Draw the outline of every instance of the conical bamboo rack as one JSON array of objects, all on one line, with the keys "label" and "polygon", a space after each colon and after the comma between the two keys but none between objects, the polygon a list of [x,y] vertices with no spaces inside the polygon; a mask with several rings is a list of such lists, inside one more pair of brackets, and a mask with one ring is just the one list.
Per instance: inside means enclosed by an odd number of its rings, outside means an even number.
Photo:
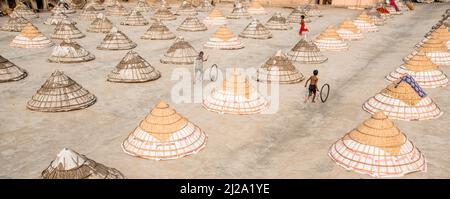
[{"label": "conical bamboo rack", "polygon": [[57,69],[46,81],[27,104],[27,108],[34,111],[49,112],[59,112],[77,110],[86,108],[92,105],[96,102],[96,97],[73,80],[62,72]]},{"label": "conical bamboo rack", "polygon": [[323,50],[334,51],[343,51],[348,50],[349,46],[339,35],[336,31],[332,26],[329,26],[316,38],[315,43],[319,49]]},{"label": "conical bamboo rack", "polygon": [[440,117],[443,113],[438,106],[434,103],[432,99],[426,95],[426,94],[410,75],[405,75],[398,81],[389,85],[379,93],[367,100],[363,105],[363,110],[373,114],[377,112],[382,111],[391,119],[410,121],[434,119]]},{"label": "conical bamboo rack", "polygon": [[318,64],[326,62],[328,59],[321,53],[319,48],[311,41],[307,41],[307,40],[302,38],[287,54],[289,58],[293,61],[305,64]]},{"label": "conical bamboo rack", "polygon": [[50,11],[54,13],[60,12],[66,14],[72,14],[76,13],[76,10],[70,9],[71,8],[67,9],[63,4],[60,4],[58,5]]},{"label": "conical bamboo rack", "polygon": [[73,24],[69,21],[65,19],[64,19],[59,23],[57,24],[53,33],[51,36],[52,40],[53,39],[78,39],[85,37],[85,35]]},{"label": "conical bamboo rack", "polygon": [[321,11],[320,11],[318,6],[316,5],[318,4],[308,4],[304,6],[305,11],[306,9],[306,14],[311,17],[321,17],[322,15]]},{"label": "conical bamboo rack", "polygon": [[130,155],[146,159],[159,160],[168,160],[181,158],[190,155],[194,154],[200,151],[206,146],[207,138],[206,133],[197,126],[171,108],[165,102],[160,101],[140,123],[138,127],[130,133],[121,145],[124,152]]},{"label": "conical bamboo rack", "polygon": [[433,63],[444,66],[449,66],[450,64],[450,52],[444,42],[438,38],[437,34],[434,33],[430,35],[429,39],[425,39],[421,44],[416,45],[415,51],[416,50],[422,49],[431,60]]},{"label": "conical bamboo rack", "polygon": [[131,49],[122,59],[111,72],[108,76],[107,80],[112,82],[133,83],[146,82],[155,80],[161,77],[160,72],[156,69],[136,52]]},{"label": "conical bamboo rack", "polygon": [[121,25],[136,26],[144,26],[149,24],[149,23],[139,11],[133,10],[129,16],[128,15],[122,23],[121,21]]},{"label": "conical bamboo rack", "polygon": [[138,1],[135,7],[134,6],[134,10],[138,11],[142,13],[144,13],[148,12],[152,10],[150,5],[145,1],[147,0],[138,0]]},{"label": "conical bamboo rack", "polygon": [[371,20],[365,11],[358,16],[358,18],[353,21],[356,26],[363,32],[378,32],[379,30],[377,26],[374,23],[372,19]]},{"label": "conical bamboo rack", "polygon": [[176,20],[177,17],[168,9],[163,5],[153,14],[152,19],[155,20],[167,21]]},{"label": "conical bamboo rack", "polygon": [[292,25],[291,27],[287,22],[287,20],[284,16],[283,18],[280,12],[277,12],[266,22],[265,27],[270,30],[288,30],[292,29]]},{"label": "conical bamboo rack", "polygon": [[234,33],[229,30],[225,25],[221,25],[217,30],[212,36],[204,45],[205,48],[214,48],[222,50],[235,50],[244,48],[244,44],[238,37],[234,35]]},{"label": "conical bamboo rack", "polygon": [[262,15],[267,13],[263,6],[260,4],[258,0],[253,0],[250,4],[249,8],[247,9],[250,14],[255,15]]},{"label": "conical bamboo rack", "polygon": [[269,83],[276,82],[282,84],[291,84],[298,83],[304,80],[303,74],[298,71],[290,59],[280,50],[268,59],[257,71],[257,80],[261,82]]},{"label": "conical bamboo rack", "polygon": [[120,31],[115,27],[114,26],[111,30],[105,37],[99,46],[97,46],[97,49],[102,50],[126,50],[135,48],[138,45],[135,43],[130,39],[124,33]]},{"label": "conical bamboo rack", "polygon": [[177,10],[175,14],[178,15],[189,16],[193,16],[198,14],[195,8],[191,4],[184,0],[181,4],[179,8]]},{"label": "conical bamboo rack", "polygon": [[39,18],[39,15],[22,3],[20,3],[19,6],[18,6],[14,9],[13,14],[18,15],[16,16],[21,16],[26,19],[29,20],[37,18]]},{"label": "conical bamboo rack", "polygon": [[174,42],[164,54],[164,56],[160,61],[161,63],[166,64],[193,64],[195,59],[198,55],[197,51],[186,41],[185,41],[183,37],[178,37]]},{"label": "conical bamboo rack", "polygon": [[113,27],[113,25],[111,21],[104,15],[101,13],[100,12],[97,16],[97,17],[89,26],[87,30],[87,32],[98,33],[109,33]]},{"label": "conical bamboo rack", "polygon": [[244,38],[259,39],[268,39],[272,38],[272,33],[261,23],[257,19],[253,19],[247,26],[239,35],[239,36]]},{"label": "conical bamboo rack", "polygon": [[348,41],[356,40],[360,40],[364,37],[362,33],[350,19],[350,18],[345,19],[340,25],[339,29],[336,31],[343,40],[350,40]]},{"label": "conical bamboo rack", "polygon": [[203,101],[203,107],[209,111],[216,112],[222,114],[236,114],[240,115],[251,114],[257,114],[265,110],[268,105],[268,101],[264,97],[260,95],[257,90],[252,87],[249,82],[248,77],[242,75],[235,71],[231,76],[225,79],[220,87],[214,88],[211,92]]},{"label": "conical bamboo rack", "polygon": [[200,21],[197,17],[193,16],[188,16],[180,25],[177,29],[177,31],[186,31],[191,32],[206,31],[207,29],[206,25]]},{"label": "conical bamboo rack", "polygon": [[23,79],[28,75],[27,71],[17,66],[13,63],[8,60],[2,56],[0,54],[0,83],[8,82],[13,81],[17,81]]},{"label": "conical bamboo rack", "polygon": [[49,62],[60,63],[74,63],[87,62],[95,59],[95,56],[90,53],[90,52],[86,50],[77,43],[68,38],[63,40],[60,45],[56,45],[53,50],[52,53],[48,59]]},{"label": "conical bamboo rack", "polygon": [[155,21],[147,30],[141,38],[141,39],[154,40],[169,40],[174,39],[177,37],[176,36],[172,31],[171,33],[170,29],[166,26],[161,22],[162,21],[156,20]]},{"label": "conical bamboo rack", "polygon": [[369,19],[371,19],[376,26],[382,26],[386,24],[386,22],[384,18],[383,18],[381,14],[380,14],[375,10],[370,10],[368,13]]},{"label": "conical bamboo rack", "polygon": [[64,20],[73,24],[76,24],[76,22],[72,21],[67,15],[61,12],[55,12],[50,16],[48,17],[44,23],[44,24],[49,25],[56,25],[60,23]]},{"label": "conical bamboo rack", "polygon": [[209,0],[199,0],[201,1],[199,6],[195,9],[199,12],[207,12],[211,11],[214,7],[211,4]]},{"label": "conical bamboo rack", "polygon": [[34,26],[30,23],[28,23],[22,30],[12,41],[10,44],[11,47],[22,48],[45,48],[50,47],[54,45],[54,43],[46,37]]},{"label": "conical bamboo rack", "polygon": [[55,160],[53,160],[47,168],[40,174],[43,179],[125,179],[124,175],[116,169],[108,167],[102,164],[96,162],[90,159],[85,156],[78,153],[69,148],[65,148],[59,152]]},{"label": "conical bamboo rack", "polygon": [[113,6],[109,7],[107,7],[106,11],[106,15],[111,16],[128,16],[130,14],[128,10],[121,4],[117,1],[116,2]]},{"label": "conical bamboo rack", "polygon": [[207,25],[225,25],[229,22],[228,21],[223,15],[221,11],[220,11],[216,6],[206,18],[205,18],[203,22]]},{"label": "conical bamboo rack", "polygon": [[305,23],[310,23],[311,21],[311,20],[304,10],[299,7],[295,9],[287,16],[287,21],[290,23],[297,23],[297,24],[301,22],[301,16],[303,15],[305,17],[304,20]]},{"label": "conical bamboo rack", "polygon": [[444,73],[443,71],[439,69],[439,66],[431,62],[432,61],[428,58],[423,50],[422,50],[415,54],[408,60],[394,71],[389,74],[386,79],[391,82],[395,82],[402,77],[407,74],[414,78],[418,85],[424,88],[429,88],[444,87],[448,85],[449,81],[448,77]]},{"label": "conical bamboo rack", "polygon": [[106,9],[105,8],[104,5],[99,3],[98,0],[88,0],[87,4],[86,2],[85,8],[92,7],[97,11],[101,11]]},{"label": "conical bamboo rack", "polygon": [[22,31],[23,27],[25,27],[30,22],[24,18],[20,16],[16,16],[12,15],[14,16],[10,16],[9,20],[0,28],[0,30],[5,31],[15,32],[19,32]]},{"label": "conical bamboo rack", "polygon": [[423,154],[395,125],[393,122],[388,119],[382,111],[376,113],[359,125],[354,129],[346,134],[331,146],[328,154],[334,162],[346,169],[375,177],[400,177],[413,172],[426,172],[427,168],[427,163]]},{"label": "conical bamboo rack", "polygon": [[94,6],[87,6],[81,13],[78,18],[81,20],[83,20],[92,21],[96,19],[99,12],[96,10]]},{"label": "conical bamboo rack", "polygon": [[237,2],[236,7],[234,7],[230,15],[229,15],[225,18],[232,19],[239,19],[244,18],[242,19],[247,19],[251,18],[251,16],[248,12],[245,7],[243,7],[239,2],[238,4]]}]

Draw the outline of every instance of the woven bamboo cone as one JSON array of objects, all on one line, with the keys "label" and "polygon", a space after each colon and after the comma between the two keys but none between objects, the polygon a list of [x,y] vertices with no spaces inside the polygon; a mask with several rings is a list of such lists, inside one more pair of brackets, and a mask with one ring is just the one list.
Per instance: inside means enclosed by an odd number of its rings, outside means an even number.
[{"label": "woven bamboo cone", "polygon": [[62,41],[60,45],[56,45],[54,48],[52,53],[48,59],[49,62],[60,63],[74,63],[87,62],[95,59],[95,56],[90,53],[90,52],[86,50],[77,43],[68,38],[67,38]]},{"label": "woven bamboo cone", "polygon": [[131,49],[116,66],[111,72],[108,76],[107,80],[112,82],[135,83],[146,82],[155,80],[161,77],[161,73],[151,65],[136,52]]},{"label": "woven bamboo cone", "polygon": [[168,40],[175,39],[176,37],[176,35],[172,32],[171,32],[169,28],[163,24],[160,20],[155,20],[154,22],[147,30],[141,38],[141,39],[154,40]]},{"label": "woven bamboo cone", "polygon": [[200,21],[197,17],[193,16],[188,16],[180,25],[177,29],[177,31],[186,31],[191,32],[206,31],[207,29],[206,25]]},{"label": "woven bamboo cone", "polygon": [[225,25],[229,22],[228,21],[223,15],[221,11],[216,7],[211,11],[211,12],[205,19],[203,22],[207,25]]},{"label": "woven bamboo cone", "polygon": [[245,7],[244,8],[240,2],[239,1],[233,9],[230,15],[229,15],[225,18],[232,19],[242,19],[240,18],[246,19],[251,18],[251,16],[247,11]]},{"label": "woven bamboo cone", "polygon": [[330,51],[343,51],[348,50],[349,46],[339,35],[336,31],[332,26],[329,26],[316,38],[315,43],[318,47],[318,48]]},{"label": "woven bamboo cone", "polygon": [[206,133],[197,126],[178,113],[166,103],[160,100],[156,105],[139,125],[136,129],[131,132],[121,145],[124,152],[130,155],[146,159],[157,160],[169,160],[181,158],[190,155],[194,154],[200,151],[206,146],[207,138]]},{"label": "woven bamboo cone", "polygon": [[23,79],[28,75],[27,71],[19,67],[2,56],[0,54],[0,83],[15,81],[17,81]]},{"label": "woven bamboo cone", "polygon": [[353,21],[356,26],[363,32],[378,32],[379,30],[377,26],[374,23],[372,19],[371,20],[365,11],[364,11]]},{"label": "woven bamboo cone", "polygon": [[122,23],[121,21],[121,25],[136,26],[144,26],[149,24],[149,23],[139,11],[133,10],[129,16],[128,15]]},{"label": "woven bamboo cone", "polygon": [[169,10],[163,5],[153,14],[152,19],[155,20],[167,21],[176,20],[177,17]]},{"label": "woven bamboo cone", "polygon": [[290,23],[300,23],[301,21],[301,16],[303,15],[305,17],[304,20],[305,23],[310,23],[311,21],[311,20],[304,10],[298,7],[292,11],[287,17],[287,21]]},{"label": "woven bamboo cone", "polygon": [[267,13],[263,6],[260,4],[258,0],[253,0],[250,4],[249,9],[248,7],[248,11],[250,14],[257,15],[262,15]]},{"label": "woven bamboo cone", "polygon": [[321,53],[319,48],[311,41],[307,41],[306,39],[302,38],[287,54],[289,58],[293,61],[305,64],[318,64],[326,62],[328,59]]},{"label": "woven bamboo cone", "polygon": [[280,12],[277,12],[266,22],[265,27],[270,30],[288,30],[292,29],[292,25],[291,27],[287,22],[287,20],[284,16],[283,18]]},{"label": "woven bamboo cone", "polygon": [[432,33],[429,38],[429,39],[424,40],[422,44],[416,46],[415,50],[419,50],[419,49],[423,50],[433,63],[444,66],[449,66],[450,64],[450,52],[444,42],[440,39],[439,39],[437,34],[436,33]]},{"label": "woven bamboo cone", "polygon": [[25,27],[30,22],[24,18],[20,16],[16,16],[12,15],[9,19],[0,29],[1,30],[3,31],[18,32],[22,31],[23,27]]},{"label": "woven bamboo cone", "polygon": [[193,48],[189,42],[185,41],[183,37],[178,37],[174,42],[164,54],[164,57],[160,59],[160,62],[164,64],[175,64],[180,65],[185,64],[193,64],[195,59],[198,55],[197,51]]},{"label": "woven bamboo cone", "polygon": [[243,42],[228,29],[226,25],[221,25],[217,30],[211,37],[204,45],[205,48],[214,48],[224,50],[234,50],[241,49],[245,47]]},{"label": "woven bamboo cone", "polygon": [[99,12],[96,10],[94,6],[86,6],[81,13],[78,18],[81,20],[84,20],[91,21],[96,19]]},{"label": "woven bamboo cone", "polygon": [[76,24],[77,23],[72,20],[65,14],[61,12],[55,12],[50,16],[48,17],[44,23],[44,24],[49,25],[59,25],[57,24],[64,22],[62,21],[68,22],[72,24]]},{"label": "woven bamboo cone", "polygon": [[253,19],[247,26],[239,35],[239,36],[244,38],[261,39],[268,39],[272,38],[272,33],[262,24],[257,19]]},{"label": "woven bamboo cone", "polygon": [[134,10],[138,11],[142,13],[144,13],[148,12],[152,10],[150,5],[148,4],[146,0],[138,0],[138,1],[135,7],[134,6]]},{"label": "woven bamboo cone", "polygon": [[340,25],[339,29],[336,31],[342,39],[351,41],[354,40],[359,40],[363,39],[363,35],[359,29],[354,24],[350,19],[350,18],[345,19]]},{"label": "woven bamboo cone", "polygon": [[127,50],[135,48],[138,45],[135,43],[130,39],[124,33],[120,31],[115,27],[114,26],[111,30],[105,37],[99,46],[97,46],[97,49],[102,50]]},{"label": "woven bamboo cone", "polygon": [[282,84],[291,84],[298,83],[304,80],[303,74],[298,71],[292,62],[280,49],[279,51],[268,59],[257,71],[257,80],[262,82],[269,83],[276,82]]},{"label": "woven bamboo cone", "polygon": [[97,17],[89,26],[87,30],[87,32],[98,33],[109,33],[111,30],[113,26],[112,22],[104,15],[101,13],[100,12],[97,16]]},{"label": "woven bamboo cone", "polygon": [[177,11],[176,10],[176,15],[193,16],[198,14],[196,10],[192,5],[192,4],[184,0],[181,4]]},{"label": "woven bamboo cone", "polygon": [[85,35],[73,24],[70,21],[66,20],[62,20],[61,22],[56,25],[54,32],[51,37],[53,39],[68,39],[66,38],[73,39],[79,39],[85,37]]},{"label": "woven bamboo cone", "polygon": [[125,16],[129,15],[129,13],[126,8],[117,1],[116,1],[114,5],[110,7],[107,8],[106,15],[111,16]]},{"label": "woven bamboo cone", "polygon": [[46,37],[34,26],[30,23],[28,23],[22,30],[19,35],[18,35],[14,38],[10,44],[11,47],[24,48],[45,48],[50,47],[54,45],[55,44]]}]

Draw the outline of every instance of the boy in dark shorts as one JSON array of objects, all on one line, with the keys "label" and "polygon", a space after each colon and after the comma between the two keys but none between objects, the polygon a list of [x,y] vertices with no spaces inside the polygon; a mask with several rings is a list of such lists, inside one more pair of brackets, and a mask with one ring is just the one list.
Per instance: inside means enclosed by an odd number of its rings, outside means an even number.
[{"label": "boy in dark shorts", "polygon": [[315,103],[316,92],[318,91],[318,80],[319,80],[317,76],[318,74],[318,70],[314,70],[313,72],[313,76],[310,76],[308,80],[306,81],[305,86],[306,87],[309,81],[310,83],[308,89],[309,90],[309,94],[305,101],[305,104],[308,101],[311,96],[313,96],[312,102]]}]

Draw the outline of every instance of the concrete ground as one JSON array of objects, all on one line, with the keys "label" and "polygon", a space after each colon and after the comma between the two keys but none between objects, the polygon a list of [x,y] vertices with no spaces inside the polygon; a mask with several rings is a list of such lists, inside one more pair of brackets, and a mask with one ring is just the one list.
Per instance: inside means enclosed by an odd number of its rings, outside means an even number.
[{"label": "concrete ground", "polygon": [[[361,107],[365,100],[374,95],[389,83],[383,78],[402,63],[402,58],[411,52],[413,47],[438,20],[449,4],[416,4],[417,10],[396,17],[380,28],[380,32],[365,34],[365,40],[350,42],[350,50],[346,52],[323,52],[329,61],[320,65],[295,65],[303,74],[310,75],[315,68],[320,70],[321,83],[329,83],[331,87],[330,99],[325,103],[303,104],[304,83],[281,86],[279,111],[275,114],[250,115],[246,116],[222,115],[207,111],[198,103],[172,103],[170,91],[176,81],[171,80],[171,73],[175,68],[190,67],[160,64],[159,60],[173,41],[150,41],[139,39],[148,27],[118,27],[139,45],[135,50],[162,73],[162,77],[157,81],[139,84],[122,84],[107,82],[106,76],[128,51],[102,51],[95,49],[105,35],[85,32],[90,22],[78,21],[77,27],[88,36],[76,41],[96,56],[94,61],[78,64],[54,64],[46,61],[52,49],[20,49],[8,47],[11,41],[17,33],[0,32],[0,54],[29,72],[29,76],[22,81],[0,84],[0,178],[39,178],[41,171],[45,169],[63,147],[69,147],[105,165],[116,168],[130,178],[367,178],[371,177],[347,171],[333,162],[327,155],[329,146],[335,141],[370,116]],[[121,143],[146,115],[156,102],[162,99],[168,101],[177,111],[202,128],[208,135],[207,148],[194,155],[171,161],[155,161],[136,158],[122,152]],[[450,178],[450,134],[449,126],[450,92],[447,88],[425,89],[445,113],[441,118],[435,120],[412,122],[394,121],[426,156],[428,163],[428,172],[408,175],[404,178]],[[62,113],[43,113],[26,110],[26,103],[55,69],[60,69],[98,97],[98,102],[86,109]],[[210,56],[206,65],[217,63],[221,69],[234,67],[247,68],[258,67],[271,55],[279,49],[288,50],[298,41],[297,27],[290,31],[276,31],[273,38],[269,40],[244,39],[246,47],[239,51],[205,50]],[[317,36],[326,26],[338,24],[347,17],[355,18],[360,11],[338,8],[322,7],[323,18],[316,18],[308,25],[310,38]],[[187,39],[197,50],[201,50],[203,45],[216,28],[210,26],[207,32],[175,32]],[[48,37],[55,27],[42,24],[50,13],[43,13],[33,23]],[[232,20],[229,27],[237,35],[251,20]],[[265,23],[275,11],[281,11],[285,17],[291,10],[279,8],[266,8],[270,14],[256,17]],[[176,21],[166,23],[173,32],[184,18],[179,16]],[[124,18],[118,17],[109,17],[116,25]],[[221,9],[226,14],[231,12],[230,4]],[[6,23],[7,18],[0,17],[0,24]],[[199,13],[198,18],[203,19],[207,13]],[[442,68],[448,75],[450,68]]]}]

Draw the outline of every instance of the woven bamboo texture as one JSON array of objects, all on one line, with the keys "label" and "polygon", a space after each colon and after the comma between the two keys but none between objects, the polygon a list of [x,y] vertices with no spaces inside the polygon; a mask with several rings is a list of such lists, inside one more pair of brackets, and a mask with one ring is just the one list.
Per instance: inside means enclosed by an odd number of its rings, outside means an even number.
[{"label": "woven bamboo texture", "polygon": [[8,20],[0,29],[1,30],[3,31],[18,32],[22,31],[23,27],[24,27],[30,22],[24,18],[20,16],[11,16]]},{"label": "woven bamboo texture", "polygon": [[142,120],[137,128],[129,134],[122,144],[122,148],[124,152],[130,155],[142,158],[156,160],[168,160],[181,158],[190,155],[194,154],[200,151],[206,146],[207,138],[206,133],[197,126],[171,108],[165,102],[161,101],[151,110],[144,120]]},{"label": "woven bamboo texture", "polygon": [[448,77],[444,74],[442,70],[439,69],[439,66],[431,62],[431,60],[426,56],[425,52],[421,51],[411,56],[412,57],[394,71],[389,74],[386,79],[391,82],[395,82],[399,80],[403,76],[407,74],[414,78],[417,84],[424,88],[429,88],[444,87],[448,85],[449,81]]},{"label": "woven bamboo texture", "polygon": [[17,66],[13,63],[8,60],[2,56],[0,54],[0,83],[8,82],[13,81],[17,81],[25,78],[26,76],[27,78],[27,71]]},{"label": "woven bamboo texture", "polygon": [[187,1],[183,1],[177,10],[175,14],[177,15],[190,16],[194,16],[198,14],[196,10],[192,5],[193,4],[188,3]]},{"label": "woven bamboo texture", "polygon": [[85,35],[73,24],[69,21],[65,19],[64,19],[59,23],[57,24],[53,33],[51,36],[52,39],[79,39],[85,37]]},{"label": "woven bamboo texture", "polygon": [[88,51],[86,50],[77,43],[76,42],[69,39],[65,39],[60,45],[56,45],[53,49],[52,53],[48,59],[49,62],[60,63],[74,63],[87,62],[95,59],[95,56]]},{"label": "woven bamboo texture", "polygon": [[261,82],[269,83],[276,82],[282,84],[291,84],[298,83],[304,80],[303,74],[298,71],[290,59],[280,50],[268,59],[257,71],[257,80]]},{"label": "woven bamboo texture", "polygon": [[161,21],[157,20],[147,29],[147,30],[141,38],[141,39],[154,40],[168,40],[175,39],[176,37],[176,35],[172,32],[171,32],[169,28],[162,23]]},{"label": "woven bamboo texture", "polygon": [[96,19],[99,12],[99,11],[96,10],[94,6],[89,6],[85,8],[81,13],[78,18],[78,19],[83,20],[92,21]]},{"label": "woven bamboo texture", "polygon": [[109,33],[113,27],[113,25],[112,23],[104,14],[100,13],[97,16],[97,17],[89,26],[87,30],[87,32],[98,33]]},{"label": "woven bamboo texture", "polygon": [[71,8],[67,9],[63,4],[59,4],[61,5],[55,7],[55,8],[50,11],[54,13],[60,12],[66,14],[72,14],[76,13],[76,10],[70,9]]},{"label": "woven bamboo texture", "polygon": [[167,21],[176,20],[177,17],[169,10],[164,6],[162,6],[153,14],[152,19],[156,20]]},{"label": "woven bamboo texture", "polygon": [[268,39],[272,38],[272,34],[259,20],[255,19],[253,19],[239,35],[239,36],[244,38],[259,39]]},{"label": "woven bamboo texture", "polygon": [[119,3],[118,0],[105,0],[102,5],[106,6],[108,9],[108,7],[112,7],[118,3]]},{"label": "woven bamboo texture", "polygon": [[40,174],[43,179],[125,179],[124,175],[116,169],[108,167],[102,164],[96,162],[90,159],[85,156],[78,153],[69,148],[65,148],[59,152],[55,160],[53,160],[47,168]]},{"label": "woven bamboo texture", "polygon": [[434,103],[432,99],[425,94],[422,89],[410,75],[404,75],[399,83],[393,83],[389,85],[379,93],[367,100],[363,105],[364,110],[372,114],[382,111],[390,118],[393,119],[409,121],[424,120],[439,118],[443,113],[438,106]]},{"label": "woven bamboo texture", "polygon": [[77,110],[86,108],[92,105],[96,102],[96,97],[76,82],[66,75],[61,71],[56,70],[46,81],[31,99],[27,104],[27,108],[34,111],[49,112],[59,112]]},{"label": "woven bamboo texture", "polygon": [[248,10],[249,13],[253,15],[262,15],[267,13],[263,6],[260,4],[258,0],[253,0],[250,4],[247,10]]},{"label": "woven bamboo texture", "polygon": [[310,23],[311,21],[311,20],[304,10],[301,8],[299,7],[295,9],[287,16],[287,21],[290,23],[297,23],[297,24],[301,22],[301,17],[302,15],[305,16],[304,21],[306,23]]},{"label": "woven bamboo texture", "polygon": [[318,64],[326,62],[328,59],[321,53],[319,48],[312,41],[308,41],[302,38],[287,54],[289,58],[293,61],[305,64]]},{"label": "woven bamboo texture", "polygon": [[125,19],[122,23],[121,21],[121,25],[136,26],[144,26],[149,24],[149,23],[139,11],[133,10],[129,16],[125,17]]},{"label": "woven bamboo texture", "polygon": [[97,46],[97,49],[102,50],[126,50],[135,48],[138,45],[135,43],[122,32],[120,31],[115,27],[114,26],[111,30],[105,37],[99,46]]},{"label": "woven bamboo texture", "polygon": [[265,27],[270,30],[288,30],[292,29],[292,25],[291,27],[287,22],[287,20],[286,18],[282,16],[280,12],[277,12],[266,22]]},{"label": "woven bamboo texture", "polygon": [[379,31],[378,27],[374,24],[373,20],[368,16],[366,12],[363,12],[362,14],[358,16],[359,17],[352,22],[359,28],[362,32],[377,32]]},{"label": "woven bamboo texture", "polygon": [[107,80],[113,82],[133,83],[153,81],[161,77],[161,73],[151,65],[135,51],[130,50],[116,66],[111,72],[108,76]]},{"label": "woven bamboo texture", "polygon": [[228,24],[228,21],[224,16],[220,10],[219,10],[216,6],[204,20],[203,22],[207,25],[224,25]]},{"label": "woven bamboo texture", "polygon": [[72,20],[65,14],[61,12],[54,12],[56,13],[52,13],[45,21],[44,24],[49,25],[56,25],[60,23],[64,20],[73,24],[75,24],[77,23]]},{"label": "woven bamboo texture", "polygon": [[195,9],[199,12],[207,12],[211,11],[214,7],[211,4],[209,0],[201,0],[200,5]]},{"label": "woven bamboo texture", "polygon": [[340,25],[338,30],[336,31],[343,40],[353,41],[354,40],[360,40],[364,38],[363,34],[349,18],[345,19]]},{"label": "woven bamboo texture", "polygon": [[354,129],[346,134],[342,138],[337,141],[330,147],[328,155],[339,165],[348,170],[363,174],[366,174],[375,177],[400,177],[413,172],[426,172],[427,168],[427,163],[423,154],[395,125],[392,121],[389,120],[383,112],[377,112],[370,118],[363,122]]},{"label": "woven bamboo texture", "polygon": [[318,4],[308,4],[303,7],[304,11],[305,10],[307,15],[311,17],[318,17],[322,16],[321,11],[320,11],[318,6],[316,5]]},{"label": "woven bamboo texture", "polygon": [[241,49],[245,47],[243,42],[228,29],[227,26],[223,25],[222,24],[212,36],[204,45],[205,48],[213,48],[223,50],[234,50]]},{"label": "woven bamboo texture", "polygon": [[229,77],[224,80],[222,84],[219,88],[214,88],[210,94],[203,100],[203,107],[210,111],[215,112],[222,114],[236,114],[240,115],[253,114],[257,114],[265,110],[268,105],[268,101],[264,97],[260,95],[256,89],[252,88],[247,77],[235,72]]},{"label": "woven bamboo texture", "polygon": [[105,10],[105,6],[101,4],[96,0],[88,0],[88,1],[85,6],[85,8],[92,7],[97,11],[100,11]]},{"label": "woven bamboo texture", "polygon": [[225,18],[232,19],[247,19],[251,18],[250,12],[249,14],[247,10],[245,7],[244,7],[239,3],[237,3],[235,8],[233,8],[232,12]]},{"label": "woven bamboo texture", "polygon": [[117,1],[116,2],[113,6],[109,7],[107,7],[106,11],[106,15],[111,16],[126,16],[130,14],[128,10],[122,5]]},{"label": "woven bamboo texture", "polygon": [[160,59],[160,62],[166,64],[176,64],[180,65],[185,64],[193,64],[195,59],[198,55],[198,52],[193,48],[189,42],[185,41],[183,37],[178,37],[174,42],[164,54],[163,58]]},{"label": "woven bamboo texture", "polygon": [[177,29],[177,31],[186,31],[191,32],[206,31],[207,29],[206,25],[200,21],[197,17],[193,16],[187,16],[186,18],[180,25]]},{"label": "woven bamboo texture", "polygon": [[349,45],[343,40],[332,26],[329,26],[316,38],[315,43],[319,49],[323,50],[334,51],[344,51],[349,49]]},{"label": "woven bamboo texture", "polygon": [[150,5],[145,1],[147,0],[138,0],[138,1],[135,7],[134,6],[134,10],[138,11],[142,13],[150,12],[152,10]]},{"label": "woven bamboo texture", "polygon": [[22,48],[45,48],[50,47],[54,45],[54,43],[46,37],[34,26],[30,23],[28,23],[22,30],[12,41],[10,44],[11,47]]},{"label": "woven bamboo texture", "polygon": [[14,9],[13,13],[17,15],[17,16],[21,16],[26,19],[29,20],[37,18],[39,18],[38,14],[36,13],[32,10],[26,6],[22,3],[19,6]]},{"label": "woven bamboo texture", "polygon": [[[450,64],[450,50],[448,50],[447,46],[443,41],[438,38],[437,34],[433,33],[428,37],[430,38],[426,38],[420,43],[415,46],[416,51],[421,50],[423,50],[433,63],[444,66],[449,66]],[[408,59],[409,57],[405,58]]]}]

